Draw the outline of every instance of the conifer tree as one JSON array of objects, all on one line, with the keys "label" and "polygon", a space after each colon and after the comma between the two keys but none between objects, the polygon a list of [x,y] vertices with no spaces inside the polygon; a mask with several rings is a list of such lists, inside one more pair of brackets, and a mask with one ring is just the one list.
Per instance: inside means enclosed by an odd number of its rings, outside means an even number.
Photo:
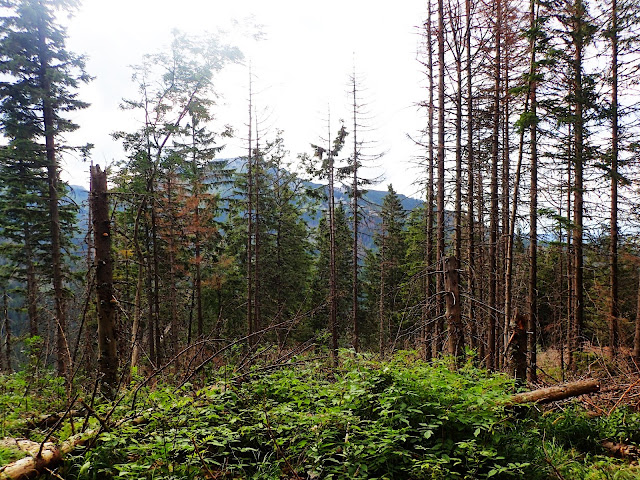
[{"label": "conifer tree", "polygon": [[384,355],[395,343],[397,338],[396,333],[402,326],[401,322],[403,310],[401,288],[405,280],[407,245],[406,246],[405,221],[406,214],[398,195],[390,184],[380,211],[381,223],[374,237],[374,242],[378,250],[367,257],[366,267],[368,283],[367,288],[367,298],[369,315],[376,317],[378,322],[378,339],[380,354]]},{"label": "conifer tree", "polygon": [[2,126],[5,136],[13,140],[30,140],[39,146],[46,160],[46,174],[48,185],[48,212],[50,227],[50,248],[54,305],[54,319],[57,331],[57,370],[60,375],[65,375],[70,361],[66,335],[66,321],[65,301],[60,204],[64,189],[60,182],[60,149],[59,141],[61,134],[75,130],[77,126],[63,116],[63,112],[69,112],[88,106],[77,98],[76,88],[82,83],[91,80],[84,70],[84,59],[68,51],[65,46],[66,36],[65,30],[56,23],[57,11],[72,13],[78,5],[75,0],[3,0],[1,5],[7,12],[0,20],[0,73],[5,77],[0,84],[0,93],[2,113]]}]

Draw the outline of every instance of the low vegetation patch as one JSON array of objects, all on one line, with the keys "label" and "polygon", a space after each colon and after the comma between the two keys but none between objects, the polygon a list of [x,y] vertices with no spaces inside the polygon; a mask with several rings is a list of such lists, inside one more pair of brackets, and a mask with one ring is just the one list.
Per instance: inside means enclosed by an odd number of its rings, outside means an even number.
[{"label": "low vegetation patch", "polygon": [[[256,369],[252,374],[235,378],[230,369],[218,371],[201,390],[185,384],[178,392],[168,385],[144,388],[124,398],[109,421],[119,426],[101,434],[98,441],[68,456],[59,473],[64,478],[91,479],[188,479],[205,478],[258,479],[465,479],[504,478],[631,479],[640,476],[640,469],[628,461],[607,457],[601,441],[640,443],[640,416],[620,408],[608,416],[594,418],[575,405],[562,410],[542,412],[533,407],[506,407],[516,387],[503,375],[493,375],[469,365],[454,373],[444,364],[423,362],[406,353],[384,363],[363,359],[346,359],[336,371],[319,361],[268,371]],[[108,404],[96,405],[96,415],[105,418],[113,407]],[[60,440],[71,431],[65,426],[59,433]]]}]

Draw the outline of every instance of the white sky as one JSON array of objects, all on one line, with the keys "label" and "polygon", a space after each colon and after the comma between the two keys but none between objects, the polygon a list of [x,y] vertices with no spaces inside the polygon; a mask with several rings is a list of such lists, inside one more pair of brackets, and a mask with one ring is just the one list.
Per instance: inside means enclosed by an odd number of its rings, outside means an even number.
[{"label": "white sky", "polygon": [[[325,136],[327,112],[330,105],[332,119],[349,118],[348,79],[355,63],[358,73],[363,75],[374,131],[369,135],[379,141],[377,150],[386,152],[382,164],[386,181],[377,188],[384,189],[391,181],[397,190],[409,195],[418,195],[418,186],[411,185],[420,173],[413,166],[415,156],[421,153],[406,136],[415,136],[426,120],[414,105],[424,96],[420,67],[415,57],[418,41],[417,28],[424,16],[424,2],[420,0],[400,0],[392,3],[367,0],[180,0],[85,0],[80,10],[69,22],[68,49],[88,56],[87,70],[96,79],[80,90],[80,98],[93,104],[86,111],[74,113],[74,119],[82,128],[67,139],[75,144],[94,143],[93,160],[103,166],[123,157],[122,149],[109,135],[115,130],[133,130],[139,125],[130,113],[119,110],[121,98],[137,98],[129,66],[139,63],[144,54],[157,52],[170,42],[172,28],[197,34],[220,29],[229,31],[229,42],[238,45],[245,55],[245,64],[228,67],[217,79],[217,91],[222,97],[216,114],[220,122],[232,124],[240,137],[244,134],[247,108],[248,62],[257,78],[254,90],[259,92],[254,101],[265,111],[265,137],[274,137],[276,128],[284,130],[285,143],[293,158],[300,152],[311,152],[309,143],[318,143],[320,135]],[[73,184],[88,185],[88,166],[77,159],[67,157],[63,175]],[[260,24],[265,38],[258,42],[237,34],[243,29],[235,26],[233,19],[243,25]],[[240,138],[230,139],[220,157],[242,156],[245,150]],[[337,132],[338,121],[331,130]]]}]

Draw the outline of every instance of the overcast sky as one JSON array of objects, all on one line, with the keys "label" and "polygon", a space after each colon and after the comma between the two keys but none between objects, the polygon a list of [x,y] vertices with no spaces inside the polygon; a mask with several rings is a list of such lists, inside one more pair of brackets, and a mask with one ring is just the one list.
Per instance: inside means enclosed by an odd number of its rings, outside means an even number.
[{"label": "overcast sky", "polygon": [[[311,1],[289,0],[173,0],[85,0],[80,10],[68,23],[68,49],[88,56],[87,70],[96,79],[80,91],[81,98],[91,103],[91,108],[73,115],[82,128],[69,139],[74,143],[94,143],[93,161],[104,166],[124,157],[120,145],[109,137],[113,131],[135,129],[140,123],[131,113],[118,110],[121,98],[136,98],[130,66],[139,63],[144,54],[158,52],[170,42],[172,29],[198,34],[208,31],[227,30],[229,42],[239,45],[245,56],[244,64],[228,67],[216,80],[216,90],[221,96],[216,113],[220,122],[232,124],[242,137],[247,108],[248,63],[255,75],[256,102],[265,120],[265,137],[273,137],[277,128],[283,130],[285,143],[293,158],[299,153],[311,151],[309,144],[318,142],[321,135],[325,136],[327,113],[330,107],[332,119],[348,118],[348,80],[354,65],[364,80],[365,93],[374,129],[369,135],[379,141],[375,149],[386,154],[382,162],[386,181],[377,188],[384,189],[391,181],[397,190],[409,195],[418,195],[418,187],[411,185],[420,173],[412,166],[420,152],[406,136],[415,134],[424,123],[424,115],[414,106],[425,95],[421,87],[422,77],[416,55],[418,40],[416,27],[424,17],[424,2],[420,0],[402,0],[394,2],[373,2],[369,0],[333,0]],[[63,175],[74,184],[88,185],[88,166],[78,159],[66,158]],[[230,139],[221,158],[245,154],[242,139]],[[263,39],[257,42],[242,33],[254,30],[256,24],[263,33]]]}]

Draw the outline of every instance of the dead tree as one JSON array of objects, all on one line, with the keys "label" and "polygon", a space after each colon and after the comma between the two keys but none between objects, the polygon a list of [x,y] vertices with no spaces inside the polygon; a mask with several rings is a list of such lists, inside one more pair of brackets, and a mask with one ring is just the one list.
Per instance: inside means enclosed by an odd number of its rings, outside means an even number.
[{"label": "dead tree", "polygon": [[99,373],[102,377],[101,384],[104,396],[112,397],[118,381],[118,366],[115,319],[116,309],[116,302],[113,292],[113,261],[111,251],[111,239],[109,209],[107,194],[107,176],[106,171],[100,171],[101,166],[97,165],[91,169],[92,203],[92,211],[95,252],[96,285],[98,324],[98,337],[99,357],[98,361]]}]

